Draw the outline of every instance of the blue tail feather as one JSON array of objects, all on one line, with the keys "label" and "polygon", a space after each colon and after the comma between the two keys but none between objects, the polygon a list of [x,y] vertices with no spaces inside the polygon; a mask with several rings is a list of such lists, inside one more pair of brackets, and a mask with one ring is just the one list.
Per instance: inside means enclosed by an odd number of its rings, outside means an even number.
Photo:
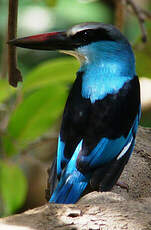
[{"label": "blue tail feather", "polygon": [[49,201],[49,202],[60,203],[73,203],[77,202],[81,195],[85,189],[87,185],[90,178],[91,177],[87,174],[88,175],[84,175],[79,171],[77,170],[76,165],[76,161],[81,148],[82,148],[82,141],[80,141],[73,155],[66,168],[62,174],[61,178],[54,192]]},{"label": "blue tail feather", "polygon": [[67,176],[65,171],[64,175],[60,181],[55,191],[49,201],[49,202],[69,204],[69,203],[73,203],[77,202],[81,195],[85,189],[88,183],[89,177],[86,177],[81,173],[77,170],[75,170],[72,174],[68,174]]}]

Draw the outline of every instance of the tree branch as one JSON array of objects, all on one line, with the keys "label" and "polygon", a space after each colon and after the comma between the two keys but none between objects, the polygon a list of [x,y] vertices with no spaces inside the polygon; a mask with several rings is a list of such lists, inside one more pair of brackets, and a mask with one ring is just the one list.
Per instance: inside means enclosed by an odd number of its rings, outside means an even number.
[{"label": "tree branch", "polygon": [[123,0],[119,1],[120,0],[115,0],[115,24],[120,30],[121,31],[123,30],[124,22],[124,9]]},{"label": "tree branch", "polygon": [[151,19],[151,13],[140,8],[134,1],[135,0],[125,0],[126,4],[130,5],[133,10],[135,14],[138,19],[140,27],[142,34],[142,41],[145,42],[147,41],[147,33],[144,23],[146,18],[147,18]]},{"label": "tree branch", "polygon": [[[21,73],[17,68],[17,64],[16,51],[16,47],[12,46],[13,45],[8,45],[8,70],[9,82],[11,86],[17,87],[18,82],[23,80],[22,79]],[[16,37],[17,29],[17,22],[18,4],[18,0],[9,0],[9,10],[8,27],[8,40],[14,39]]]}]

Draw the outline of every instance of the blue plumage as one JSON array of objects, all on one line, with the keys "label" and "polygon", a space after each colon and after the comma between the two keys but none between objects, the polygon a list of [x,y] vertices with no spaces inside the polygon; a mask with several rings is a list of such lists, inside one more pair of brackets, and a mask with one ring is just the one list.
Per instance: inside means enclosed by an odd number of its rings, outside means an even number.
[{"label": "blue plumage", "polygon": [[140,90],[138,78],[135,71],[135,58],[131,46],[125,37],[114,26],[101,23],[84,23],[72,27],[67,31],[50,33],[14,40],[11,43],[24,48],[51,50],[61,50],[69,54],[76,56],[81,62],[81,67],[77,73],[77,77],[71,89],[65,106],[58,143],[57,156],[52,165],[50,179],[50,202],[61,203],[76,203],[89,186],[90,190],[107,191],[111,189],[116,183],[129,159],[134,147],[136,134],[140,117],[141,110],[140,101]]},{"label": "blue plumage", "polygon": [[[134,147],[135,141],[135,137],[139,121],[139,108],[140,104],[139,97],[139,85],[135,70],[135,59],[130,45],[126,40],[121,39],[121,41],[97,41],[77,48],[76,52],[86,57],[78,73],[77,79],[71,91],[65,108],[60,135],[58,142],[57,167],[57,171],[60,179],[56,188],[49,202],[62,203],[75,203],[80,197],[89,183],[96,188],[96,180],[101,191],[109,190],[115,184],[130,156]],[[82,125],[85,130],[75,127],[75,125]],[[96,115],[90,116],[94,113]],[[101,112],[103,115],[99,116]]]},{"label": "blue plumage", "polygon": [[84,176],[81,172],[77,170],[76,165],[76,161],[81,148],[82,148],[82,140],[78,145],[70,161],[67,166],[66,170],[64,171],[59,183],[55,191],[51,197],[50,202],[61,203],[75,203],[80,197],[82,192],[83,192],[87,185],[89,181],[90,177],[90,175]]},{"label": "blue plumage", "polygon": [[83,162],[93,169],[98,168],[102,163],[102,165],[113,160],[115,157],[118,160],[123,157],[127,152],[128,154],[128,158],[129,158],[131,154],[134,147],[135,141],[135,135],[134,137],[133,132],[135,133],[136,129],[135,129],[138,124],[139,121],[137,116],[133,126],[128,135],[127,138],[121,137],[114,140],[110,140],[106,138],[102,138],[101,140],[88,156],[80,156],[80,152],[82,148],[82,141],[79,143],[77,147],[64,172],[63,173],[61,178],[57,186],[57,188],[53,194],[50,199],[50,202],[61,203],[74,203],[78,200],[88,184],[90,179],[91,174],[90,172],[84,173],[84,174],[77,170],[76,163],[78,157],[81,157],[80,161]]},{"label": "blue plumage", "polygon": [[[102,100],[107,94],[111,93],[115,94],[123,86],[125,82],[131,79],[136,75],[135,70],[135,61],[133,53],[130,46],[125,42],[103,41],[99,41],[90,44],[86,46],[78,48],[78,51],[87,57],[87,61],[84,63],[80,69],[80,71],[84,71],[82,87],[82,96],[85,98],[89,98],[93,104],[96,100]],[[119,51],[122,50],[122,52]]]},{"label": "blue plumage", "polygon": [[69,160],[64,157],[64,153],[65,143],[63,141],[62,142],[59,135],[58,142],[58,147],[57,154],[58,152],[57,157],[57,174],[58,176],[61,175],[61,171],[62,171],[61,167],[61,163],[62,161],[66,163],[67,165],[68,161]]}]

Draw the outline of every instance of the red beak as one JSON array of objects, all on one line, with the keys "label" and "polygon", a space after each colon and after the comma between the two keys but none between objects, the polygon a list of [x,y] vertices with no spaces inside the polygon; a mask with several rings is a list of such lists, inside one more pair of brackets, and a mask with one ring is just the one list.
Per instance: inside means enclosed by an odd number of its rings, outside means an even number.
[{"label": "red beak", "polygon": [[66,35],[66,32],[49,32],[51,33],[40,34],[22,38],[15,39],[8,41],[8,45],[9,44],[20,47],[25,48],[41,50],[74,50],[72,49],[76,48],[76,43],[75,45],[71,38]]}]

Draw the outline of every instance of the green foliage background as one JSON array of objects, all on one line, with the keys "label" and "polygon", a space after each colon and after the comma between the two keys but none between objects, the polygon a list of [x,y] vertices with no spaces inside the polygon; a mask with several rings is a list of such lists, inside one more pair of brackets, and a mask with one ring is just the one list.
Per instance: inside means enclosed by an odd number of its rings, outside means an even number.
[{"label": "green foliage background", "polygon": [[[22,207],[25,201],[28,189],[27,179],[22,168],[17,160],[22,157],[22,152],[27,149],[29,144],[53,128],[62,113],[69,89],[76,76],[75,74],[80,64],[74,59],[63,55],[59,55],[53,52],[43,52],[19,49],[19,64],[24,77],[24,82],[16,89],[9,86],[6,78],[1,74],[7,70],[6,64],[1,63],[0,94],[0,216],[4,216],[12,214]],[[64,29],[74,24],[86,21],[101,21],[107,23],[113,23],[114,10],[102,1],[98,1],[58,0],[36,0],[25,0],[27,1],[19,0],[19,17],[18,24],[22,23],[22,14],[30,7],[40,7],[49,11],[54,16],[55,20],[50,30]],[[151,27],[149,22],[147,26],[148,30],[148,41],[146,45],[143,45],[140,40],[139,27],[135,18],[131,17],[125,22],[124,32],[133,44],[136,56],[136,62],[137,72],[139,76],[151,78],[151,70],[150,66],[151,58]],[[0,35],[1,43],[0,50],[3,58],[5,47],[4,43],[5,39],[7,16],[7,1],[3,0],[0,3],[2,11],[0,18],[0,25],[2,29]],[[19,27],[18,34],[27,35],[33,31],[27,31]],[[142,120],[142,124],[147,124],[147,126],[151,126],[150,116],[147,120]]]}]

